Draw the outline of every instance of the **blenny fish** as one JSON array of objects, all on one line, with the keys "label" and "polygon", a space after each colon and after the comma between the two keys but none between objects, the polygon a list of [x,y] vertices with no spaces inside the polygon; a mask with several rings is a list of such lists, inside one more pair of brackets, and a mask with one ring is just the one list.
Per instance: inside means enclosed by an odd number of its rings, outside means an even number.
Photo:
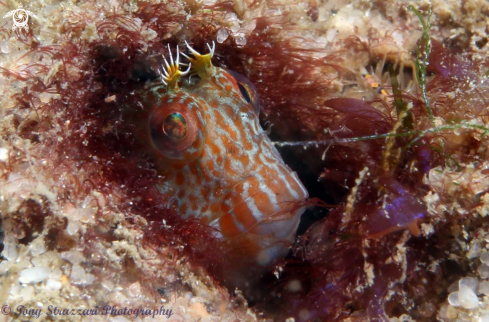
[{"label": "blenny fish", "polygon": [[[248,79],[236,72],[213,66],[211,61],[216,46],[208,46],[210,53],[202,55],[187,44],[193,58],[183,54],[189,61],[188,68],[184,73],[180,68],[180,54],[177,46],[175,61],[168,45],[169,63],[164,57],[165,65],[160,71],[161,85],[152,88],[154,105],[148,119],[148,137],[155,152],[158,170],[165,179],[165,184],[159,187],[160,192],[172,198],[171,203],[183,218],[196,217],[216,229],[216,235],[230,245],[241,256],[260,266],[270,265],[274,260],[285,256],[294,237],[309,194],[296,174],[286,165],[259,122],[260,105],[256,89]],[[189,73],[199,79],[197,83],[189,83],[179,86],[180,77]]]}]

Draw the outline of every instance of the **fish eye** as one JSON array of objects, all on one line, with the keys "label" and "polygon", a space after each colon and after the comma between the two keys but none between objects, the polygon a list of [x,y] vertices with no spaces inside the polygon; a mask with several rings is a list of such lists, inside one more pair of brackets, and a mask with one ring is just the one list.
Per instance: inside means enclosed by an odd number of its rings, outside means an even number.
[{"label": "fish eye", "polygon": [[243,98],[247,103],[251,105],[255,113],[259,116],[260,110],[260,106],[258,93],[255,87],[251,81],[247,78],[240,74],[231,70],[226,70],[236,81],[237,86]]},{"label": "fish eye", "polygon": [[250,92],[246,85],[239,82],[237,82],[237,84],[243,97],[247,102],[247,103],[251,103],[251,101],[252,101]]},{"label": "fish eye", "polygon": [[153,109],[149,119],[149,130],[152,144],[158,152],[171,159],[189,160],[197,156],[202,149],[205,141],[206,134],[206,130],[202,115],[200,106],[195,100],[190,97],[181,100],[179,96],[174,98],[168,98]]},{"label": "fish eye", "polygon": [[163,123],[163,131],[169,138],[177,140],[181,140],[185,138],[187,134],[187,130],[188,128],[187,123],[184,116],[177,112],[169,114],[166,118]]}]

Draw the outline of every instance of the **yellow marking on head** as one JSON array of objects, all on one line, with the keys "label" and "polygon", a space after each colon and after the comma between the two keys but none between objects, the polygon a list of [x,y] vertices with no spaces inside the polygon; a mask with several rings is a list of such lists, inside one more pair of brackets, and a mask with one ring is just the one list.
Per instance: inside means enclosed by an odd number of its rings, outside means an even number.
[{"label": "yellow marking on head", "polygon": [[211,61],[214,54],[215,46],[214,40],[212,49],[208,43],[207,45],[209,49],[209,54],[202,55],[194,49],[185,41],[188,48],[192,53],[194,57],[190,57],[182,53],[190,62],[192,66],[192,75],[197,75],[203,79],[207,78],[212,75],[212,72],[214,68]]},{"label": "yellow marking on head", "polygon": [[176,60],[174,61],[171,53],[169,43],[168,45],[168,49],[170,60],[170,65],[164,56],[163,57],[166,67],[161,69],[160,74],[162,82],[166,85],[169,91],[178,91],[178,81],[180,77],[188,74],[191,68],[191,63],[188,68],[185,72],[180,71],[179,52],[179,47],[177,46]]}]

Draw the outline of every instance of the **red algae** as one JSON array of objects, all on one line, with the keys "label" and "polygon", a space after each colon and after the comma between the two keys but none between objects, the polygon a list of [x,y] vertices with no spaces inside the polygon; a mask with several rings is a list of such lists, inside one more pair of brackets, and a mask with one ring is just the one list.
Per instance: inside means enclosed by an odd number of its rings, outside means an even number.
[{"label": "red algae", "polygon": [[[339,118],[339,120],[330,126],[330,132],[335,133],[335,136],[340,137],[358,137],[379,134],[383,134],[387,133],[392,129],[394,121],[390,115],[391,111],[388,109],[383,113],[378,109],[372,106],[372,102],[365,101],[351,98],[337,98],[326,100],[323,105],[336,111],[333,116],[330,116],[331,119]],[[347,130],[342,130],[343,126],[347,128]],[[385,104],[382,100],[378,103]],[[320,117],[325,117],[320,114],[318,113]],[[350,130],[350,134],[346,132]]]}]

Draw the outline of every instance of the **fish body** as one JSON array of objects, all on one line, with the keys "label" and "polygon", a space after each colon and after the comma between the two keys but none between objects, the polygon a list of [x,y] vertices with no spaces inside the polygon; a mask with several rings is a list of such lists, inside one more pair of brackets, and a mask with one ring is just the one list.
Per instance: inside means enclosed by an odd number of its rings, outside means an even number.
[{"label": "fish body", "polygon": [[213,66],[210,60],[211,54],[201,55],[193,51],[195,58],[189,58],[193,66],[192,71],[200,77],[199,83],[180,88],[174,74],[180,73],[178,63],[168,64],[164,79],[167,84],[167,91],[159,97],[150,115],[148,128],[153,147],[157,151],[161,170],[166,179],[165,185],[159,187],[161,192],[172,197],[172,204],[183,218],[196,217],[216,229],[216,234],[230,244],[236,251],[260,266],[267,266],[276,259],[285,256],[294,237],[308,194],[296,173],[287,166],[258,121],[259,105],[255,88],[247,79],[237,73]]}]

